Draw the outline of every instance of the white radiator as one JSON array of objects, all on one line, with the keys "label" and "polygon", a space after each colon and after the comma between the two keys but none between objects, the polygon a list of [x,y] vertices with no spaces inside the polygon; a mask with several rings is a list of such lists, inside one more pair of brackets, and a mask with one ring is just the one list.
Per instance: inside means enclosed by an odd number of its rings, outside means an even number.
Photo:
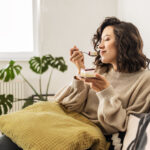
[{"label": "white radiator", "polygon": [[[22,80],[20,80],[18,81],[2,82],[1,80],[0,85],[0,94],[6,94],[4,95],[13,94],[14,98],[17,99],[23,99],[24,97],[24,81]],[[14,102],[13,105],[12,109],[10,110],[9,111],[9,112],[13,112],[18,110],[21,109],[24,103],[24,101],[17,101],[19,102]],[[17,100],[13,100],[15,101]]]}]

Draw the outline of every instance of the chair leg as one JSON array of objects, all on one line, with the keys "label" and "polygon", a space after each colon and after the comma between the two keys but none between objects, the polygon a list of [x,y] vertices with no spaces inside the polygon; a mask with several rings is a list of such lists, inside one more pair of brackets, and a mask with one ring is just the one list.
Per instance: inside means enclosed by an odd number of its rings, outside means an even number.
[{"label": "chair leg", "polygon": [[0,138],[0,150],[24,150],[20,148],[16,145],[16,144],[11,141],[11,139],[10,139],[6,136],[5,135],[1,135]]}]

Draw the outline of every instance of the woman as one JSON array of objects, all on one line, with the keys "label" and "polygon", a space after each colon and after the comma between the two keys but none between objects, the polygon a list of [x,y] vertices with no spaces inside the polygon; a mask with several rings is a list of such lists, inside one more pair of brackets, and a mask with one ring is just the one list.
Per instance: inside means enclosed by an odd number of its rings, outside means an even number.
[{"label": "woman", "polygon": [[[103,23],[101,24],[93,38],[94,49],[98,51],[98,55],[95,60],[96,70],[96,78],[92,79],[88,78],[80,78],[79,76],[75,76],[72,83],[69,87],[65,88],[56,94],[55,100],[62,105],[69,111],[76,111],[80,113],[96,124],[103,132],[107,139],[111,141],[111,137],[114,133],[118,133],[119,136],[123,137],[124,133],[126,130],[128,121],[128,117],[130,113],[139,113],[148,112],[150,104],[150,91],[149,87],[150,81],[150,73],[147,69],[150,61],[142,52],[143,47],[143,43],[140,35],[137,28],[133,24],[126,22],[121,21],[115,17],[111,17],[105,19]],[[85,68],[84,63],[84,58],[82,53],[75,45],[70,51],[70,60],[76,65],[79,75],[81,70]],[[112,149],[116,145],[111,145],[110,149]],[[121,149],[120,143],[117,144],[119,145]]]},{"label": "woman", "polygon": [[[106,18],[97,31],[93,38],[93,44],[96,51],[98,51],[98,55],[95,60],[96,70],[96,78],[94,79],[87,78],[85,79],[75,76],[69,93],[65,91],[58,93],[57,101],[63,105],[69,111],[78,111],[100,127],[103,132],[110,141],[111,134],[118,133],[122,140],[127,127],[128,119],[129,114],[134,113],[139,113],[148,112],[150,107],[150,73],[147,69],[150,61],[142,52],[143,48],[143,43],[141,37],[137,28],[131,23],[120,21],[119,19],[112,17]],[[84,58],[82,53],[76,46],[70,50],[70,59],[76,66],[78,70],[78,73],[85,68],[84,63]],[[113,148],[113,145],[110,147]]]}]

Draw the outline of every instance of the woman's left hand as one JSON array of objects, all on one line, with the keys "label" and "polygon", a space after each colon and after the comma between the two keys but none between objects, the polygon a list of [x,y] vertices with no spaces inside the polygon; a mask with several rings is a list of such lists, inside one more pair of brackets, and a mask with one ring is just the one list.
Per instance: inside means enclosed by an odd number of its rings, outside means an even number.
[{"label": "woman's left hand", "polygon": [[94,78],[81,78],[79,79],[85,82],[85,83],[90,85],[91,89],[92,88],[97,92],[101,91],[109,87],[110,85],[110,84],[106,79],[106,78],[99,74],[95,74],[96,77]]}]

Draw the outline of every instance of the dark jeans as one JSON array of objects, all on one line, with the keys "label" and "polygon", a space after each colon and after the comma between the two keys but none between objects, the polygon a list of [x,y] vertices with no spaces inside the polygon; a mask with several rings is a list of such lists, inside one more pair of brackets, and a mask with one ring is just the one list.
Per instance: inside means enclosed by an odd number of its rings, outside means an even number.
[{"label": "dark jeans", "polygon": [[0,150],[24,150],[20,148],[7,137],[8,136],[3,135],[1,136],[0,137]]},{"label": "dark jeans", "polygon": [[[16,144],[11,141],[11,139],[4,135],[0,136],[0,150],[23,150],[23,149],[18,147]],[[90,150],[92,149],[88,149],[86,150]]]}]

